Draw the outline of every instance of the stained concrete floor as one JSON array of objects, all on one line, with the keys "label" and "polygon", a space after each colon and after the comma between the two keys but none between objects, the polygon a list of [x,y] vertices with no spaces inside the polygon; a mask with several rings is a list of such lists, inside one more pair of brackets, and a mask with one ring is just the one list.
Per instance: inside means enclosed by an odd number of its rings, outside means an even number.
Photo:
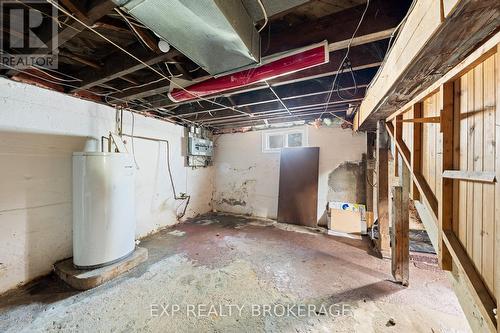
[{"label": "stained concrete floor", "polygon": [[377,258],[371,251],[367,241],[344,239],[325,235],[314,229],[278,224],[273,222],[219,214],[201,217],[147,237],[140,244],[149,250],[149,260],[119,278],[89,291],[79,292],[67,287],[53,275],[0,297],[0,332],[30,332],[65,331],[100,332],[307,332],[469,332],[468,324],[444,274],[434,265],[416,262],[410,268],[410,286],[406,288],[391,282],[390,261]]}]

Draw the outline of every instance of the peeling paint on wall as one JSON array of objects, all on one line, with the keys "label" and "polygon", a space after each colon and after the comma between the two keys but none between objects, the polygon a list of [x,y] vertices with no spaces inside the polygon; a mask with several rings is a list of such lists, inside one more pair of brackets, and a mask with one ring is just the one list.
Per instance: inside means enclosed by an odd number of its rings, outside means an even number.
[{"label": "peeling paint on wall", "polygon": [[[262,151],[262,136],[264,132],[253,131],[245,133],[225,134],[218,137],[215,156],[215,189],[213,199],[213,206],[215,210],[240,214],[246,214],[274,219],[277,217],[279,188],[280,153],[270,153]],[[321,226],[326,224],[326,204],[328,200],[335,199],[360,203],[365,203],[364,168],[363,155],[366,151],[366,137],[364,133],[357,133],[336,127],[308,130],[308,141],[310,146],[320,147],[320,154],[318,194],[318,222]],[[350,165],[341,165],[344,161],[352,161]],[[245,201],[245,206],[237,205]]]},{"label": "peeling paint on wall", "polygon": [[354,162],[348,161],[341,164],[330,173],[328,177],[328,190],[327,201],[340,201],[354,203],[359,203],[366,204],[366,194],[365,177],[366,179],[365,168],[366,162],[364,157],[362,161]]},{"label": "peeling paint on wall", "polygon": [[[237,179],[242,172],[234,172],[234,168],[230,179],[235,179],[229,183],[228,189],[222,192],[217,193],[217,204],[220,205],[237,206],[246,207],[249,200],[255,193],[255,189],[256,179],[249,179],[242,181]],[[247,213],[246,211],[241,213]]]}]

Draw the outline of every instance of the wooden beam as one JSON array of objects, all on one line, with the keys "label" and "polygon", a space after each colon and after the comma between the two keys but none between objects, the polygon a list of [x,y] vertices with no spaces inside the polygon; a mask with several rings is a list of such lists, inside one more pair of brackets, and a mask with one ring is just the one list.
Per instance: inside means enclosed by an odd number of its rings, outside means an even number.
[{"label": "wooden beam", "polygon": [[[330,43],[350,39],[355,29],[366,6],[365,3],[351,8],[322,17],[316,20],[302,23],[300,25],[292,26],[287,25],[282,28],[277,24],[271,24],[270,41],[269,46],[264,55],[267,55],[305,46],[315,42],[320,42],[327,39]],[[373,0],[368,8],[363,24],[359,27],[358,36],[371,34],[394,28],[398,24],[405,14],[407,7],[403,6],[396,0]],[[273,26],[278,28],[273,30]]]},{"label": "wooden beam", "polygon": [[467,284],[475,301],[475,303],[479,309],[481,314],[485,320],[487,325],[491,332],[496,331],[496,321],[493,310],[497,307],[495,302],[490,295],[487,288],[480,275],[476,270],[474,264],[462,246],[459,240],[451,230],[443,232],[443,240],[449,250],[453,260],[460,270],[464,271],[464,276]]},{"label": "wooden beam", "polygon": [[60,3],[73,14],[79,19],[86,23],[88,23],[88,19],[85,8],[82,6],[81,2],[70,0],[59,0]]},{"label": "wooden beam", "polygon": [[[421,123],[413,123],[413,142],[412,146],[413,150],[411,154],[411,166],[412,174],[421,173],[422,143],[422,127]],[[420,200],[420,193],[417,186],[413,175],[412,178],[412,200]],[[414,118],[421,118],[422,114],[422,103],[417,103],[412,106]]]},{"label": "wooden beam", "polygon": [[450,170],[445,170],[442,175],[443,178],[461,180],[475,182],[492,183],[496,183],[496,177],[495,172],[472,171]]},{"label": "wooden beam", "polygon": [[65,57],[68,58],[85,65],[96,69],[98,70],[102,69],[100,65],[94,61],[84,57],[78,55],[64,49],[60,49],[62,50],[59,50],[59,56]]},{"label": "wooden beam", "polygon": [[[460,64],[478,45],[498,31],[498,21],[499,9],[497,0],[461,0],[447,18],[442,22],[441,9],[441,1],[431,0],[416,3],[388,57],[384,69],[374,83],[360,109],[360,130],[374,128],[378,119],[385,119],[411,101],[415,96],[428,88],[443,77],[450,69]],[[467,38],[463,38],[463,31],[467,31]],[[412,43],[407,42],[411,39]]]},{"label": "wooden beam", "polygon": [[[79,89],[86,89],[126,75],[145,68],[145,65],[132,58],[127,55],[121,55],[112,54],[105,60],[101,70],[99,71],[90,71],[87,69],[80,71],[76,76],[82,80],[81,85]],[[172,50],[168,53],[156,55],[147,50],[142,45],[138,45],[129,51],[150,66],[171,59],[180,54],[177,50]]]},{"label": "wooden beam", "polygon": [[389,212],[389,170],[388,166],[389,156],[389,140],[383,122],[379,122],[377,127],[376,154],[377,184],[377,214],[379,229],[378,249],[384,257],[390,257],[390,253]]},{"label": "wooden beam", "polygon": [[[440,177],[441,185],[441,198],[439,198],[438,215],[440,230],[438,234],[438,260],[442,270],[452,271],[452,257],[442,238],[444,232],[453,231],[453,179]],[[455,93],[453,81],[443,84],[442,89],[441,134],[442,136],[442,170],[454,168],[454,93]]]},{"label": "wooden beam", "polygon": [[400,177],[400,181],[398,185],[392,187],[393,194],[392,199],[392,205],[393,221],[391,239],[392,248],[391,261],[392,274],[396,282],[398,282],[407,287],[409,283],[409,202],[410,180],[410,172],[407,166],[403,162],[401,165]]},{"label": "wooden beam", "polygon": [[[93,24],[106,15],[112,11],[117,5],[111,0],[93,0],[89,5],[89,10],[85,13],[86,19],[85,23],[89,25]],[[85,30],[85,27],[77,21],[70,19],[65,26],[63,23],[63,29],[59,32],[58,36],[50,40],[49,45],[53,45],[53,43],[57,41],[58,48],[60,47],[80,33],[81,31]],[[48,51],[45,49],[41,49],[37,51],[37,54],[43,54]]]},{"label": "wooden beam", "polygon": [[376,148],[376,133],[372,132],[368,132],[366,138],[367,136],[367,153],[366,174],[367,178],[366,187],[366,207],[367,211],[373,213],[374,211],[374,191],[376,187],[376,181],[374,173],[375,169],[375,156],[374,152]]},{"label": "wooden beam", "polygon": [[[60,47],[86,29],[82,24],[75,20],[70,18],[68,21],[62,24],[63,28],[56,36],[53,35],[52,26],[48,26],[45,30],[39,33],[40,39],[48,46],[36,50],[32,53],[39,55],[47,54],[57,47]],[[87,19],[85,23],[91,25],[98,20],[113,10],[117,5],[111,0],[92,0],[88,10],[85,15]],[[14,75],[18,72],[16,69],[12,69],[6,73],[11,76]]]},{"label": "wooden beam", "polygon": [[[437,218],[438,214],[438,202],[432,190],[423,176],[420,172],[413,174],[416,185],[420,193],[425,199],[429,205],[436,218]],[[410,157],[410,152],[408,148],[405,143],[401,140],[394,140],[394,130],[392,124],[386,122],[387,131],[391,137],[394,141],[396,146],[401,153],[402,158],[408,167],[411,167]]]},{"label": "wooden beam", "polygon": [[[437,92],[443,83],[448,81],[455,80],[462,76],[470,70],[497,52],[497,44],[500,43],[500,32],[498,32],[475,50],[464,60],[450,70],[442,77],[424,90],[417,94],[401,108],[397,111],[391,114],[386,120],[391,120],[401,113],[403,113],[414,104]],[[460,116],[466,117],[474,115],[476,111],[472,111]]]},{"label": "wooden beam", "polygon": [[330,52],[347,48],[350,44],[351,47],[375,42],[381,40],[386,39],[390,37],[396,28],[390,28],[388,29],[356,37],[352,39],[348,39],[341,41],[330,43],[328,46],[329,53]]},{"label": "wooden beam", "polygon": [[129,101],[136,99],[143,98],[154,95],[161,94],[165,93],[169,91],[169,86],[170,84],[168,80],[164,79],[158,79],[161,81],[154,82],[150,84],[144,85],[139,85],[138,87],[125,90],[121,92],[110,95],[112,97],[124,100]]},{"label": "wooden beam", "polygon": [[440,123],[440,117],[438,116],[434,117],[424,117],[409,119],[396,119],[396,122],[399,123],[399,122],[404,123]]}]

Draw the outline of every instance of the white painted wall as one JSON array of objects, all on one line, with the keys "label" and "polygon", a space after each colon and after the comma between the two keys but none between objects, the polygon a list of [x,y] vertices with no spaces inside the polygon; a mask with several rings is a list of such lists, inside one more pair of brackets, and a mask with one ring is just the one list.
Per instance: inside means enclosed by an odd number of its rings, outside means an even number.
[{"label": "white painted wall", "polygon": [[[100,150],[100,137],[115,129],[115,109],[59,93],[0,78],[0,293],[49,272],[53,262],[72,256],[72,151],[82,151],[89,138],[94,138]],[[135,153],[139,169],[136,176],[136,201],[137,237],[141,237],[162,227],[176,223],[175,209],[181,203],[174,201],[166,167],[165,144],[135,139]],[[184,159],[181,155],[184,132],[182,127],[157,120],[135,115],[135,134],[168,139],[171,144],[171,165],[177,191],[190,193],[191,201],[186,216],[194,216],[211,210],[213,168],[193,170],[184,166]],[[131,115],[128,111],[124,117],[124,132],[131,133]],[[129,151],[132,146],[127,142]]]},{"label": "white painted wall", "polygon": [[[264,131],[253,131],[244,133],[224,134],[216,137],[215,168],[215,187],[213,200],[214,210],[272,218],[277,218],[279,182],[279,167],[280,153],[262,153],[262,138]],[[357,162],[362,161],[362,154],[366,153],[366,135],[362,133],[355,133],[351,130],[338,127],[316,129],[312,127],[307,127],[308,137],[308,145],[320,147],[318,198],[318,221],[325,221],[324,213],[327,201],[330,197],[328,184],[330,173],[346,161]],[[352,200],[353,194],[346,193],[345,201]]]}]

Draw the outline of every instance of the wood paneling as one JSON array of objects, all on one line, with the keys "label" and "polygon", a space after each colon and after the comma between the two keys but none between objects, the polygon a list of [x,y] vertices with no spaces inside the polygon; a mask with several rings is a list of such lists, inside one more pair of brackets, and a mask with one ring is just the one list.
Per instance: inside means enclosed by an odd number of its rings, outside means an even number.
[{"label": "wood paneling", "polygon": [[[465,73],[456,81],[460,86],[456,101],[459,105],[460,117],[460,134],[459,163],[460,171],[479,173],[488,172],[495,173],[496,144],[495,120],[496,102],[495,90],[496,67],[494,54]],[[495,195],[500,195],[495,193],[495,184],[469,180],[456,180],[459,185],[455,200],[458,205],[458,239],[473,262],[476,270],[480,273],[491,294],[494,295],[496,289],[495,282]]]},{"label": "wood paneling", "polygon": [[[435,196],[439,198],[441,193],[440,176],[442,172],[441,158],[442,156],[442,136],[440,132],[440,125],[437,123],[424,123],[422,127],[422,174]],[[441,108],[440,106],[441,92],[439,91],[432,94],[423,100],[423,117],[439,117]]]},{"label": "wood paneling", "polygon": [[[473,296],[473,304],[463,306],[473,328],[482,327],[496,332],[497,321],[493,313],[500,290],[500,266],[498,262],[500,253],[500,159],[500,75],[499,34],[498,33],[432,85],[386,119],[386,125],[393,141],[399,151],[409,151],[408,156],[402,154],[404,163],[411,168],[411,173],[422,204],[415,202],[416,206],[429,212],[426,227],[434,238],[433,244],[438,250],[442,267],[453,271],[453,276],[461,276],[466,283],[467,291]],[[398,132],[393,124],[398,118],[403,124],[400,139],[394,136]]]}]

